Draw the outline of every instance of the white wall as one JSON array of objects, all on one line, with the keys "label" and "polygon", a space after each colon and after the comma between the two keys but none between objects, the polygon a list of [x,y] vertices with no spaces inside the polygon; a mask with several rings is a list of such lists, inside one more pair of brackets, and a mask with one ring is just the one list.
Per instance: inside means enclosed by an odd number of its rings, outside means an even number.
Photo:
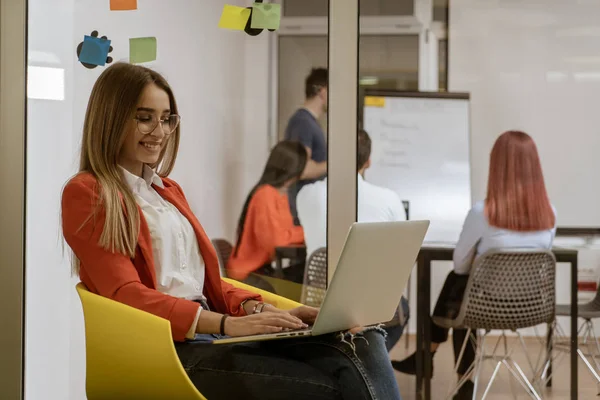
[{"label": "white wall", "polygon": [[[538,145],[550,198],[557,210],[559,226],[600,226],[600,187],[596,182],[600,165],[598,128],[600,124],[597,96],[600,89],[600,60],[597,49],[600,44],[600,1],[553,0],[542,2],[538,0],[521,0],[517,2],[486,2],[478,0],[452,0],[450,5],[449,48],[449,90],[454,91],[466,91],[471,93],[471,152],[472,190],[474,201],[485,197],[490,151],[497,136],[505,130],[520,129],[530,133]],[[557,302],[569,303],[569,269],[561,264],[557,271]],[[597,269],[600,263],[597,248],[580,253],[579,267]]]},{"label": "white wall", "polygon": [[29,51],[30,65],[64,68],[66,85],[64,101],[30,100],[28,110],[27,187],[26,396],[28,400],[64,399],[79,400],[85,398],[85,361],[83,321],[80,304],[74,289],[77,279],[71,277],[67,249],[62,253],[59,218],[61,187],[76,170],[84,115],[92,85],[104,68],[89,70],[77,63],[75,49],[84,35],[96,30],[112,39],[114,60],[127,59],[129,37],[154,36],[158,37],[158,60],[150,65],[166,75],[176,93],[182,117],[182,139],[178,162],[172,175],[183,187],[194,211],[210,235],[232,238],[236,220],[248,188],[252,186],[261,170],[268,151],[267,69],[268,33],[252,38],[243,33],[220,30],[217,25],[223,3],[246,5],[250,3],[244,0],[199,2],[194,0],[180,0],[167,8],[161,0],[144,0],[137,12],[109,12],[108,1],[86,0],[29,0]]},{"label": "white wall", "polygon": [[70,322],[70,302],[73,289],[68,261],[64,259],[61,251],[59,231],[59,212],[61,187],[73,170],[72,160],[75,146],[72,127],[73,107],[73,40],[74,0],[63,0],[51,3],[44,0],[31,0],[29,4],[29,65],[65,69],[65,101],[57,101],[29,99],[28,108],[27,168],[26,279],[25,395],[27,399],[69,399],[70,371],[69,344],[71,339]]},{"label": "white wall", "polygon": [[594,184],[600,167],[598,128],[600,124],[597,96],[600,86],[600,61],[597,50],[600,43],[600,1],[554,0],[550,1],[522,0],[515,2],[489,2],[474,0],[454,0],[450,3],[449,52],[449,89],[455,91],[470,91],[472,95],[472,147],[473,195],[478,200],[485,195],[489,152],[497,135],[508,129],[521,129],[531,134],[537,142],[542,159],[549,194],[558,211],[558,223],[562,226],[600,226],[600,186]]}]

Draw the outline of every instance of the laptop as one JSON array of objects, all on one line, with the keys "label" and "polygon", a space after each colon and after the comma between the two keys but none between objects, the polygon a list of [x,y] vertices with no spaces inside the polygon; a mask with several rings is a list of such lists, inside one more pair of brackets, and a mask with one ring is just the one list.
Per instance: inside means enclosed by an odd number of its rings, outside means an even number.
[{"label": "laptop", "polygon": [[367,326],[389,321],[393,318],[411,273],[429,225],[429,221],[355,223],[351,226],[336,268],[318,315],[313,326],[307,329],[286,331],[278,333],[226,338],[212,341],[216,344],[295,338],[305,336],[316,336],[350,329],[359,326]]}]

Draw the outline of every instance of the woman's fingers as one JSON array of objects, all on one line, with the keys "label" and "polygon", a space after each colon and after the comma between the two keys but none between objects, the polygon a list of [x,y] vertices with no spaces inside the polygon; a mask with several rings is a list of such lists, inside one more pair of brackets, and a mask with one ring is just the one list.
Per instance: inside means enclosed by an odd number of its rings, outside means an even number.
[{"label": "woman's fingers", "polygon": [[296,320],[283,317],[280,317],[278,313],[273,316],[269,316],[262,322],[267,325],[276,326],[284,328],[295,329],[299,329],[305,325],[300,321],[296,321]]},{"label": "woman's fingers", "polygon": [[301,319],[295,316],[293,316],[287,313],[262,313],[261,315],[265,318],[276,318],[276,319],[285,321],[289,323],[302,325],[303,323]]},{"label": "woman's fingers", "polygon": [[254,316],[253,315],[255,323],[262,325],[271,326],[289,329],[299,329],[305,326],[303,322],[298,318],[297,318],[285,313],[279,313],[265,312]]},{"label": "woman's fingers", "polygon": [[256,325],[255,328],[256,329],[254,334],[261,334],[278,333],[283,331],[283,328],[275,326],[265,325]]}]

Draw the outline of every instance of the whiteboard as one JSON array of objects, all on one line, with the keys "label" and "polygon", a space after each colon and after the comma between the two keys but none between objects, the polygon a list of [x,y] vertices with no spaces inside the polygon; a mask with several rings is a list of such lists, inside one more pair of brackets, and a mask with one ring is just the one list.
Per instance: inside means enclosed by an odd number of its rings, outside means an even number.
[{"label": "whiteboard", "polygon": [[469,94],[384,92],[368,91],[365,98],[363,114],[363,127],[372,139],[371,167],[365,172],[365,179],[374,184],[392,189],[404,200],[409,200],[410,220],[429,219],[431,223],[425,241],[457,241],[465,218],[471,206],[471,187],[469,153]]}]

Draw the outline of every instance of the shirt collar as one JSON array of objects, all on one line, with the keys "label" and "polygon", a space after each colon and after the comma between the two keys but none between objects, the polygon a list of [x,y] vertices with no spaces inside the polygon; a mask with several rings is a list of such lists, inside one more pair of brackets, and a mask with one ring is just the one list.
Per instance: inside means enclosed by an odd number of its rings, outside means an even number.
[{"label": "shirt collar", "polygon": [[155,185],[159,187],[164,189],[164,185],[161,178],[156,173],[152,168],[145,164],[143,168],[142,177],[137,176],[133,174],[124,168],[120,167],[123,173],[123,177],[130,188],[134,191],[138,190],[142,184],[146,184],[148,186]]}]

